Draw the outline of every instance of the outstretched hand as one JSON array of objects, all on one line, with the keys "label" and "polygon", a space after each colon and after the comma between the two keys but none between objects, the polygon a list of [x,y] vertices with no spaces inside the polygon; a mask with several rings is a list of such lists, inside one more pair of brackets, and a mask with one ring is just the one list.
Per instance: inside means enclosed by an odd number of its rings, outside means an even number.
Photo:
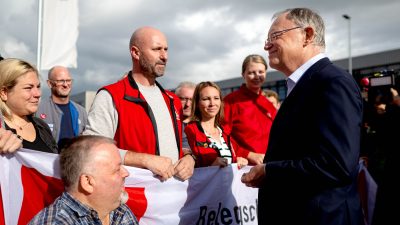
[{"label": "outstretched hand", "polygon": [[254,166],[248,173],[244,173],[241,178],[242,183],[249,187],[259,187],[263,180],[265,176],[265,164],[261,164]]}]

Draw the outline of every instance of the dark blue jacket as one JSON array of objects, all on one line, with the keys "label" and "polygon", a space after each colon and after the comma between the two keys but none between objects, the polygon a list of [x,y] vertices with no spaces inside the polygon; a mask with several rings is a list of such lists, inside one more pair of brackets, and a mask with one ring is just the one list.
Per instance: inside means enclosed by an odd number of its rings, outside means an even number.
[{"label": "dark blue jacket", "polygon": [[360,145],[360,135],[362,120],[362,98],[358,86],[350,74],[332,64],[328,58],[323,58],[308,69],[282,104],[275,119],[271,129],[269,146],[264,161],[266,165],[266,176],[259,190],[259,224],[278,225],[358,225],[362,223],[362,214],[356,186]]}]

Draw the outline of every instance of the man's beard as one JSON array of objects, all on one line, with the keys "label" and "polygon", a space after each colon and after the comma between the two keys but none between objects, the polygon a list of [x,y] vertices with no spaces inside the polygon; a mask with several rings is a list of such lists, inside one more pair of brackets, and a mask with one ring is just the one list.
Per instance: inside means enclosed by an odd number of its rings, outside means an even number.
[{"label": "man's beard", "polygon": [[52,92],[53,95],[59,98],[65,98],[69,97],[70,91],[69,91],[65,94],[57,90],[56,90]]},{"label": "man's beard", "polygon": [[120,201],[121,206],[122,204],[126,204],[129,199],[129,195],[125,190],[121,193],[120,200]]},{"label": "man's beard", "polygon": [[156,69],[156,65],[150,65],[143,57],[139,59],[139,62],[141,69],[142,70],[144,74],[146,74],[150,75],[155,78],[160,77],[164,75],[164,70],[158,70]]}]

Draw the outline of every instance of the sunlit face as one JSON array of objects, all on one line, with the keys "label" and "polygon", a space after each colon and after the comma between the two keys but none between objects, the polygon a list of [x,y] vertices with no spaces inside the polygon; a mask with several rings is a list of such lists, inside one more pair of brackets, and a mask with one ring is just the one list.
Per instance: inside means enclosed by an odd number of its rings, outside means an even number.
[{"label": "sunlit face", "polygon": [[[264,47],[265,50],[268,51],[269,65],[273,68],[285,73],[286,74],[290,74],[300,66],[304,57],[303,53],[304,47],[305,35],[302,35],[303,29],[298,28],[283,33],[271,41],[266,43]],[[285,18],[287,14],[283,14],[278,17],[273,23],[269,30],[268,34],[271,34],[280,31],[293,28],[298,27],[295,23]]]},{"label": "sunlit face", "polygon": [[221,105],[221,97],[218,90],[216,88],[212,87],[209,86],[202,89],[199,94],[199,101],[198,106],[203,119],[207,119],[215,117],[218,113],[220,109]]},{"label": "sunlit face", "polygon": [[156,78],[164,75],[165,70],[168,59],[168,47],[167,42],[165,37],[162,33],[153,31],[149,39],[144,40],[142,44],[139,49],[140,53],[139,60],[139,64],[142,71],[145,75]]},{"label": "sunlit face", "polygon": [[41,95],[40,82],[38,76],[35,72],[29,72],[24,75],[16,79],[16,85],[9,90],[1,90],[1,98],[13,113],[21,117],[24,116],[30,115],[36,112],[38,108],[39,102]]},{"label": "sunlit face", "polygon": [[186,87],[182,87],[181,89],[180,87],[179,93],[176,93],[180,100],[182,105],[183,110],[183,114],[185,117],[189,117],[191,114],[191,110],[192,100],[194,92],[194,88]]},{"label": "sunlit face", "polygon": [[53,69],[52,73],[49,80],[48,79],[48,84],[51,90],[52,95],[53,95],[60,98],[65,98],[69,96],[72,88],[72,78],[69,72],[66,68],[58,67],[54,69]]},{"label": "sunlit face", "polygon": [[266,74],[266,69],[265,65],[261,63],[251,62],[247,65],[246,69],[242,75],[245,80],[246,86],[248,89],[257,91],[261,89],[262,84],[265,82]]},{"label": "sunlit face", "polygon": [[102,201],[104,205],[110,205],[110,211],[118,207],[121,203],[121,198],[125,191],[124,185],[125,179],[130,174],[121,163],[121,158],[115,145],[110,143],[105,143],[97,146],[98,151],[95,152],[96,155],[94,159],[94,168],[93,176],[95,180],[95,186],[94,190],[93,195],[94,196]]}]

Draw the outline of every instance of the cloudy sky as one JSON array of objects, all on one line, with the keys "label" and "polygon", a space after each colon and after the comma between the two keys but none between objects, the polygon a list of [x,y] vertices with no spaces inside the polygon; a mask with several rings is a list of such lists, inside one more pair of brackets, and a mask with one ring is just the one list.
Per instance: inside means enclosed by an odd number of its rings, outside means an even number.
[{"label": "cloudy sky", "polygon": [[[94,91],[104,85],[118,80],[123,73],[131,69],[131,63],[128,47],[130,36],[136,28],[146,25],[156,27],[167,35],[169,47],[169,59],[165,75],[158,81],[166,88],[174,88],[180,81],[187,80],[197,82],[207,80],[217,81],[240,76],[242,59],[249,54],[259,54],[266,56],[263,46],[274,12],[293,7],[310,7],[319,12],[325,21],[326,29],[327,55],[334,60],[348,57],[348,21],[341,16],[345,14],[351,15],[352,55],[356,56],[400,48],[400,1],[394,0],[246,0],[80,0],[79,5],[80,18],[79,37],[77,42],[78,58],[78,68],[72,70],[74,80],[73,93],[78,93],[88,90]],[[0,0],[0,54],[4,57],[17,57],[36,64],[38,0]],[[44,95],[48,95],[48,87],[44,85]],[[41,71],[42,77],[47,77],[47,71]]]}]

